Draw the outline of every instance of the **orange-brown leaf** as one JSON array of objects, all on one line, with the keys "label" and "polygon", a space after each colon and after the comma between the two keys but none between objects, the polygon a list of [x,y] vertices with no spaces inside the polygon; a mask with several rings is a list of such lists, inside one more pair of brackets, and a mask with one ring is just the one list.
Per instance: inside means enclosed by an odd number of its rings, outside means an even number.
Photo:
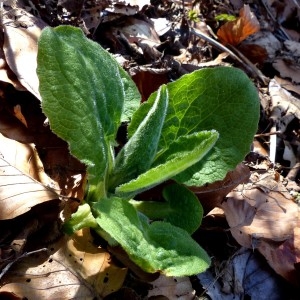
[{"label": "orange-brown leaf", "polygon": [[260,26],[258,21],[254,14],[251,11],[249,5],[245,5],[240,11],[239,16],[235,21],[230,21],[226,23],[220,27],[217,33],[218,38],[220,39],[222,43],[226,44],[230,44],[234,46],[239,44],[249,36],[259,31],[260,30]]}]

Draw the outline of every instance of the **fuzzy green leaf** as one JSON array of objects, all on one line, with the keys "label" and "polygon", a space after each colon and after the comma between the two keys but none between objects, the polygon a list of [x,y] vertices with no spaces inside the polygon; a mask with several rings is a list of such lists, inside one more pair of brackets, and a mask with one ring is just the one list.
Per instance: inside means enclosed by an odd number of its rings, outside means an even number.
[{"label": "fuzzy green leaf", "polygon": [[66,234],[70,235],[74,233],[74,232],[86,227],[95,228],[98,226],[98,225],[91,211],[90,207],[87,203],[83,203],[85,204],[79,206],[77,211],[76,212],[72,214],[71,218],[63,225],[63,230]]},{"label": "fuzzy green leaf", "polygon": [[93,208],[98,211],[99,215],[96,219],[99,225],[115,239],[124,249],[132,260],[144,270],[150,273],[159,271],[168,276],[186,276],[196,274],[205,271],[208,267],[210,263],[210,259],[204,250],[191,238],[187,232],[180,228],[174,226],[169,223],[156,221],[150,224],[145,222],[145,217],[140,219],[138,213],[131,204],[124,200],[115,197],[108,199],[103,199],[98,203],[94,204]]},{"label": "fuzzy green leaf", "polygon": [[209,131],[196,132],[192,134],[181,137],[171,144],[167,151],[160,158],[159,163],[149,170],[139,176],[135,179],[116,188],[116,193],[123,196],[132,197],[137,194],[169,179],[178,174],[199,161],[206,155],[215,144],[219,136],[217,132],[213,130]]},{"label": "fuzzy green leaf", "polygon": [[71,153],[87,165],[91,187],[97,186],[98,192],[103,188],[103,181],[111,159],[111,144],[115,143],[115,137],[121,120],[128,120],[131,114],[139,105],[139,93],[131,79],[110,54],[93,41],[87,39],[80,29],[69,26],[60,26],[53,29],[49,27],[44,29],[39,40],[38,49],[38,65],[37,72],[40,83],[40,93],[42,97],[42,107],[49,120],[51,128],[56,134],[68,142]]},{"label": "fuzzy green leaf", "polygon": [[163,191],[163,196],[166,201],[139,201],[131,199],[129,202],[131,204],[140,212],[147,216],[150,220],[162,220],[170,223],[175,226],[179,227],[185,230],[191,234],[197,230],[201,224],[202,219],[203,215],[203,209],[198,198],[195,196],[196,195],[183,185],[175,183],[165,187]]},{"label": "fuzzy green leaf", "polygon": [[156,154],[158,144],[168,104],[168,94],[166,86],[162,86],[157,93],[157,97],[152,107],[147,115],[141,123],[135,133],[121,150],[116,159],[114,168],[110,178],[109,184],[110,188],[113,188],[136,177],[142,173],[148,170],[152,163]]},{"label": "fuzzy green leaf", "polygon": [[173,184],[164,188],[163,192],[163,196],[169,204],[171,209],[171,213],[166,216],[164,220],[174,225],[182,228],[191,234],[197,230],[201,224],[202,219],[203,215],[203,208],[195,194],[188,189],[184,186],[179,184]]},{"label": "fuzzy green leaf", "polygon": [[[204,130],[216,129],[219,133],[220,137],[215,146],[204,159],[175,177],[175,179],[188,185],[197,186],[223,179],[228,171],[234,169],[236,165],[244,159],[245,155],[249,152],[253,137],[256,131],[259,118],[259,100],[256,88],[247,76],[241,71],[235,68],[225,67],[219,67],[211,69],[203,69],[184,76],[178,80],[167,85],[169,93],[169,105],[158,149],[159,156],[168,149],[170,143],[182,136]],[[148,112],[156,96],[154,92],[145,104],[141,106],[134,115],[129,128],[129,137],[134,133],[139,123]]]}]

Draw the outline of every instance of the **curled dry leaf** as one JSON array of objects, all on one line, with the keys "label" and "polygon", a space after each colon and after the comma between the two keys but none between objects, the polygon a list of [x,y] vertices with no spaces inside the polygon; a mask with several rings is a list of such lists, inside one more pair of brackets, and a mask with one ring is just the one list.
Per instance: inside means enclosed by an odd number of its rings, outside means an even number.
[{"label": "curled dry leaf", "polygon": [[256,33],[260,30],[260,26],[258,21],[254,14],[251,11],[249,5],[245,5],[240,11],[239,16],[235,21],[231,21],[227,22],[218,29],[217,35],[221,42],[225,44],[230,44],[234,46],[238,45],[240,43],[252,34]]},{"label": "curled dry leaf", "polygon": [[265,257],[272,268],[279,274],[293,283],[297,283],[297,272],[294,264],[300,263],[300,245],[299,226],[300,222],[298,205],[294,203],[292,198],[281,182],[277,178],[277,174],[267,174],[257,177],[252,173],[252,178],[250,183],[246,185],[239,185],[236,190],[230,193],[227,199],[221,206],[225,213],[232,234],[239,244],[245,247],[259,250]]},{"label": "curled dry leaf", "polygon": [[113,262],[109,254],[104,250],[95,246],[92,241],[93,239],[88,230],[81,230],[71,237],[66,237],[61,239],[56,243],[48,247],[53,254],[49,257],[46,253],[27,257],[15,263],[13,267],[6,273],[3,279],[4,285],[0,288],[0,292],[12,292],[19,296],[25,297],[28,299],[95,299],[100,299],[117,290],[122,286],[127,270],[116,266]]}]

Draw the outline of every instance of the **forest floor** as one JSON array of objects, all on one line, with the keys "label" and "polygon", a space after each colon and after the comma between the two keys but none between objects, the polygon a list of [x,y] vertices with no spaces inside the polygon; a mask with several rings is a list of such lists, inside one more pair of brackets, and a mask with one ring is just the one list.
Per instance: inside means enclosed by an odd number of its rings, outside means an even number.
[{"label": "forest floor", "polygon": [[[300,282],[300,221],[298,209],[300,184],[300,2],[296,0],[244,0],[166,1],[53,0],[47,1],[7,0],[3,3],[1,23],[0,78],[0,299],[246,299],[298,299]],[[36,70],[37,42],[43,27],[69,25],[80,27],[87,37],[97,42],[111,53],[134,80],[144,101],[163,84],[173,81],[198,69],[231,66],[243,70],[256,86],[260,101],[260,119],[251,149],[243,164],[228,174],[224,180],[207,186],[197,193],[206,211],[201,227],[192,237],[212,256],[212,265],[208,271],[191,277],[169,278],[161,275],[157,278],[136,272],[130,263],[120,262],[118,250],[109,251],[93,241],[94,237],[89,231],[83,230],[71,237],[63,236],[60,230],[62,202],[67,202],[67,209],[74,211],[84,196],[85,166],[69,154],[68,146],[52,132],[41,109]],[[54,197],[45,186],[59,190],[60,200]],[[31,186],[24,190],[24,183]],[[18,193],[27,196],[17,198]]]}]

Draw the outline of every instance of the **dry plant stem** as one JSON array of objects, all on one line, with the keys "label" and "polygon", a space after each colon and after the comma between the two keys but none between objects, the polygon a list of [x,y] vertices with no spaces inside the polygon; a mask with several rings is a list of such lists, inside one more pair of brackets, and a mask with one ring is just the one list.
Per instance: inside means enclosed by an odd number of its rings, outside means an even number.
[{"label": "dry plant stem", "polygon": [[206,41],[219,50],[227,52],[228,54],[236,60],[247,70],[253,75],[261,80],[264,84],[268,84],[268,79],[247,59],[243,54],[234,47],[230,45],[227,47],[223,45],[217,41],[203,33],[194,29],[195,28],[190,28],[190,32],[200,38]]},{"label": "dry plant stem", "polygon": [[7,265],[5,266],[7,267],[3,268],[2,272],[0,274],[0,281],[2,278],[11,267],[14,263],[21,259],[40,252],[48,251],[48,249],[46,248],[42,248],[34,251],[28,252],[23,253],[22,255],[18,257]]}]

